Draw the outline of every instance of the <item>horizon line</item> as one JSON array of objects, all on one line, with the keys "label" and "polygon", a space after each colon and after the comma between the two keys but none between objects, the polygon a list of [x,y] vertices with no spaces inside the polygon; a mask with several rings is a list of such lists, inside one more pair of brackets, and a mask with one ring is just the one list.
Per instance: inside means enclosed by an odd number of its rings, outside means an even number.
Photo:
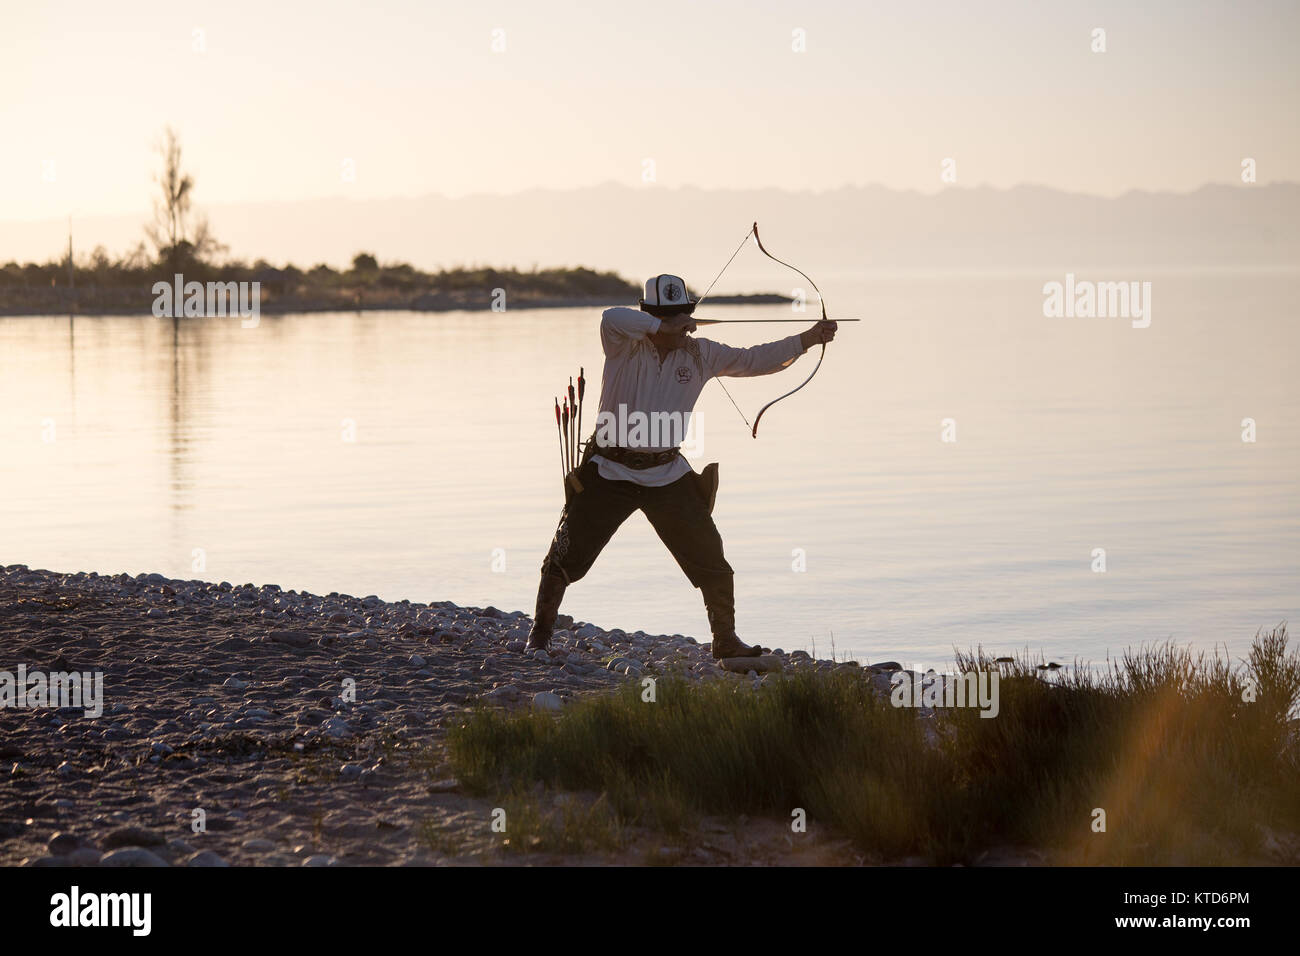
[{"label": "horizon line", "polygon": [[[206,202],[195,201],[195,207],[206,210],[223,207],[285,205],[327,202],[369,203],[415,202],[433,200],[452,202],[487,199],[512,199],[540,193],[579,193],[613,188],[633,192],[698,192],[722,195],[762,193],[781,193],[793,196],[820,196],[851,191],[883,191],[897,196],[924,199],[935,199],[954,192],[969,194],[979,192],[1010,193],[1022,190],[1055,193],[1064,197],[1116,201],[1136,196],[1185,198],[1213,189],[1263,189],[1300,186],[1300,181],[1280,180],[1267,183],[1206,182],[1193,189],[1184,191],[1131,188],[1114,195],[1078,191],[1037,183],[1025,182],[1001,188],[984,182],[970,186],[950,185],[928,193],[913,188],[899,189],[878,183],[848,184],[822,189],[794,189],[776,186],[739,188],[723,187],[704,187],[693,184],[674,186],[636,186],[613,180],[606,180],[584,186],[562,187],[535,186],[508,192],[473,192],[455,196],[434,192],[406,195],[380,196],[360,198],[337,194],[287,199],[247,199]],[[78,218],[75,212],[62,215],[0,220],[9,224],[59,222]],[[83,219],[124,217],[147,213],[128,211],[90,213],[79,217]]]}]

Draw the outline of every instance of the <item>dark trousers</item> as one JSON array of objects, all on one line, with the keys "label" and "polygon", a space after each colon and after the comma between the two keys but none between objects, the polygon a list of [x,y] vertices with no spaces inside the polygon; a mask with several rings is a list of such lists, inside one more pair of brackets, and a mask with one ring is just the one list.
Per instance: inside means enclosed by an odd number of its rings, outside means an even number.
[{"label": "dark trousers", "polygon": [[584,491],[571,494],[550,549],[542,565],[543,574],[556,574],[571,583],[583,578],[614,533],[634,511],[641,510],[695,587],[730,592],[733,570],[724,557],[722,542],[695,471],[666,486],[645,487],[629,481],[608,480],[600,476],[595,460],[588,460],[577,472]]}]

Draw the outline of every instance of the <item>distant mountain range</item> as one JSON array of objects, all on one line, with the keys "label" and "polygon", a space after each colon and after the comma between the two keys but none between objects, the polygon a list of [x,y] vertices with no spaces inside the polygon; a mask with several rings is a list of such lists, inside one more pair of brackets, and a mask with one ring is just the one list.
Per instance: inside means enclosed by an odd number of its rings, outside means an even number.
[{"label": "distant mountain range", "polygon": [[[708,283],[756,219],[768,250],[816,275],[870,271],[1042,269],[1285,266],[1300,263],[1300,184],[1208,186],[1187,194],[1132,192],[1115,199],[1073,194],[1045,187],[953,188],[932,196],[877,187],[849,187],[821,192],[636,188],[612,184],[573,190],[534,190],[515,194],[356,201],[343,198],[207,206],[212,229],[234,257],[307,267],[319,262],[344,266],[357,251],[371,251],[382,261],[406,261],[426,270],[469,264],[527,268],[578,265],[615,270],[634,279],[659,271],[680,272],[697,291]],[[67,245],[67,220],[0,223],[0,261],[43,261],[61,256]],[[136,216],[98,217],[72,221],[78,257],[98,244],[118,255],[140,240],[147,213]],[[756,254],[741,257],[728,272],[728,285],[743,277],[769,277],[774,288],[786,281],[779,269]]]}]

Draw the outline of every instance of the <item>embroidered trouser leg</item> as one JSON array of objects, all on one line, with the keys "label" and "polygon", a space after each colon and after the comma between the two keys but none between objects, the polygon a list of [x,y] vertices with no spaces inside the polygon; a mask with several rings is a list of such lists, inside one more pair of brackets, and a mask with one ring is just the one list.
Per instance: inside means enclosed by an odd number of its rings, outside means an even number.
[{"label": "embroidered trouser leg", "polygon": [[585,576],[600,553],[618,528],[638,508],[638,501],[633,491],[637,486],[630,482],[610,481],[600,478],[595,461],[589,460],[578,469],[578,476],[584,490],[571,496],[563,512],[554,538],[542,565],[542,573],[559,576],[568,583],[576,582]]},{"label": "embroidered trouser leg", "polygon": [[613,481],[602,478],[594,461],[588,461],[578,472],[584,490],[571,497],[541,570],[545,574],[556,574],[570,583],[583,578],[616,530],[636,509],[644,512],[658,535],[696,588],[729,585],[733,572],[724,555],[721,539],[693,472],[664,487],[644,487],[628,481]]}]

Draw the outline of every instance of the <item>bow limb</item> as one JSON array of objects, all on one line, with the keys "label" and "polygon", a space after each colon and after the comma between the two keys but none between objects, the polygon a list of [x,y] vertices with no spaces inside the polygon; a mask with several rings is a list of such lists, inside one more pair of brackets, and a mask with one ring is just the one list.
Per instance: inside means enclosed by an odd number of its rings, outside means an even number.
[{"label": "bow limb", "polygon": [[[822,321],[828,321],[824,299],[814,280],[804,272],[791,264],[771,254],[762,243],[756,220],[750,230],[716,276],[695,303],[696,307],[705,300],[718,280],[734,260],[752,234],[759,249],[765,256],[795,272],[805,279],[818,295]],[[797,387],[764,405],[756,417],[751,429],[751,436],[756,439],[758,426],[765,411],[780,401],[792,395],[808,384],[816,374],[825,357],[826,345],[822,342],[818,361],[811,374]],[[743,419],[749,424],[744,414],[719,379],[719,384]]]},{"label": "bow limb", "polygon": [[774,405],[798,391],[808,384],[816,374],[825,356],[826,348],[824,341],[821,345],[821,352],[817,364],[810,375],[800,385],[766,404],[759,412],[755,419],[752,430],[752,437],[756,439],[759,424],[765,411]]},{"label": "bow limb", "polygon": [[758,224],[755,220],[752,226],[751,232],[761,252],[774,261],[791,269],[808,281],[818,295],[822,321],[828,321],[824,300],[820,291],[815,282],[806,273],[789,263],[771,254],[764,246],[758,231]]}]

